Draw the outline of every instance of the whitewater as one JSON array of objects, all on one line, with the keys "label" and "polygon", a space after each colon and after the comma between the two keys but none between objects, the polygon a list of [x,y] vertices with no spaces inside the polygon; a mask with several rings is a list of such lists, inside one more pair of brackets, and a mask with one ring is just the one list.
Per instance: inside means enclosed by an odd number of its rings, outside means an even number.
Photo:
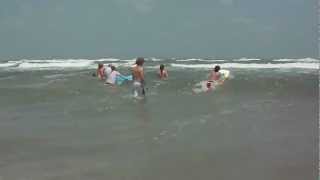
[{"label": "whitewater", "polygon": [[[185,68],[202,69],[207,69],[211,68],[215,65],[219,65],[225,68],[244,69],[264,69],[268,68],[275,69],[289,69],[293,68],[304,69],[319,69],[319,60],[311,58],[295,59],[280,59],[266,60],[254,58],[226,59],[227,60],[219,59],[198,59],[194,58],[188,59],[170,58],[168,59],[146,58],[145,68],[157,68],[159,64],[164,64],[169,67],[173,69]],[[29,70],[46,70],[63,69],[67,70],[78,69],[95,69],[98,63],[108,64],[112,64],[118,67],[129,67],[133,65],[136,59],[134,59],[100,58],[102,59],[38,59],[4,60],[0,60],[0,70],[14,71]]]}]

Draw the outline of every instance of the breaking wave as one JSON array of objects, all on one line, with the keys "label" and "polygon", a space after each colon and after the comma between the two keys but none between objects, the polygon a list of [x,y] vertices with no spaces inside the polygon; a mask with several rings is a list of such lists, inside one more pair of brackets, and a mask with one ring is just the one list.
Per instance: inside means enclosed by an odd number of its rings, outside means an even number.
[{"label": "breaking wave", "polygon": [[[173,68],[191,68],[195,69],[200,68],[207,69],[211,68],[217,64],[223,66],[223,68],[255,69],[282,68],[289,69],[289,68],[312,69],[319,69],[319,60],[310,58],[298,59],[282,59],[268,60],[252,59],[244,58],[231,60],[215,59],[168,59],[146,58],[145,68],[157,68],[160,62],[169,66]],[[130,67],[135,64],[135,59],[128,59],[106,58],[99,59],[92,59],[94,60],[86,59],[45,59],[41,60],[33,59],[11,60],[3,62],[0,62],[0,70],[12,70],[10,71],[18,70],[40,70],[63,69],[95,69],[98,63],[107,64],[112,64],[118,67]]]}]

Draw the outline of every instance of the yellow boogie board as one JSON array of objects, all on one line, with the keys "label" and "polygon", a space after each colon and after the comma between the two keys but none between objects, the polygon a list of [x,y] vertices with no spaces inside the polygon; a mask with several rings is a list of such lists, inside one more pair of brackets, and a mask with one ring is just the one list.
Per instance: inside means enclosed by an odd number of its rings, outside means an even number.
[{"label": "yellow boogie board", "polygon": [[[212,86],[213,87],[209,88],[207,86],[208,81],[206,80],[207,81],[202,81],[194,85],[196,86],[191,90],[195,93],[198,94],[198,93],[207,92],[213,89],[217,86],[219,86],[218,82],[213,82]],[[229,70],[225,70],[223,69],[219,71],[221,74],[221,80],[223,80],[223,81],[229,78],[230,74],[230,71]]]}]

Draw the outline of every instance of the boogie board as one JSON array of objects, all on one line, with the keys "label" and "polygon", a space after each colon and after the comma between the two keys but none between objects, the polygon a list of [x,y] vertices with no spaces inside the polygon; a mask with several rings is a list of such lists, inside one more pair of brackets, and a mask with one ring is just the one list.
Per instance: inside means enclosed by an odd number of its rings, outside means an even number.
[{"label": "boogie board", "polygon": [[[206,80],[207,81],[202,81],[194,85],[196,86],[192,89],[194,93],[199,94],[197,93],[207,92],[211,90],[220,85],[218,82],[214,82],[213,81],[212,86],[213,87],[209,88],[207,86],[208,81]],[[222,70],[218,71],[221,73],[221,78],[219,79],[223,80],[223,81],[228,79],[230,75],[230,71],[228,70]]]},{"label": "boogie board", "polygon": [[221,73],[222,77],[220,77],[224,80],[228,79],[230,74],[230,71],[228,70],[220,70],[219,72]]},{"label": "boogie board", "polygon": [[132,79],[132,75],[127,76],[119,75],[121,76],[117,76],[116,79],[116,84],[119,85],[123,84],[125,81],[132,81],[133,77]]}]

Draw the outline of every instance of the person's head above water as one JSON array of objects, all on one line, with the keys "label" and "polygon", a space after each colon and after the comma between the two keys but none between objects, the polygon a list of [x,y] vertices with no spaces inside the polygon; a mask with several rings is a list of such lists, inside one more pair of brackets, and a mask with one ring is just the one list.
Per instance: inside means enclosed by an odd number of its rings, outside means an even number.
[{"label": "person's head above water", "polygon": [[164,65],[162,63],[160,66],[160,70],[163,71],[164,69]]},{"label": "person's head above water", "polygon": [[136,59],[136,65],[141,66],[143,65],[145,60],[143,59],[145,58],[139,57]]},{"label": "person's head above water", "polygon": [[220,68],[220,66],[216,65],[214,68],[215,73],[216,72],[219,72]]},{"label": "person's head above water", "polygon": [[115,66],[111,66],[111,70],[114,71],[116,70],[116,67]]},{"label": "person's head above water", "polygon": [[98,69],[101,69],[104,65],[101,63],[98,64]]}]

